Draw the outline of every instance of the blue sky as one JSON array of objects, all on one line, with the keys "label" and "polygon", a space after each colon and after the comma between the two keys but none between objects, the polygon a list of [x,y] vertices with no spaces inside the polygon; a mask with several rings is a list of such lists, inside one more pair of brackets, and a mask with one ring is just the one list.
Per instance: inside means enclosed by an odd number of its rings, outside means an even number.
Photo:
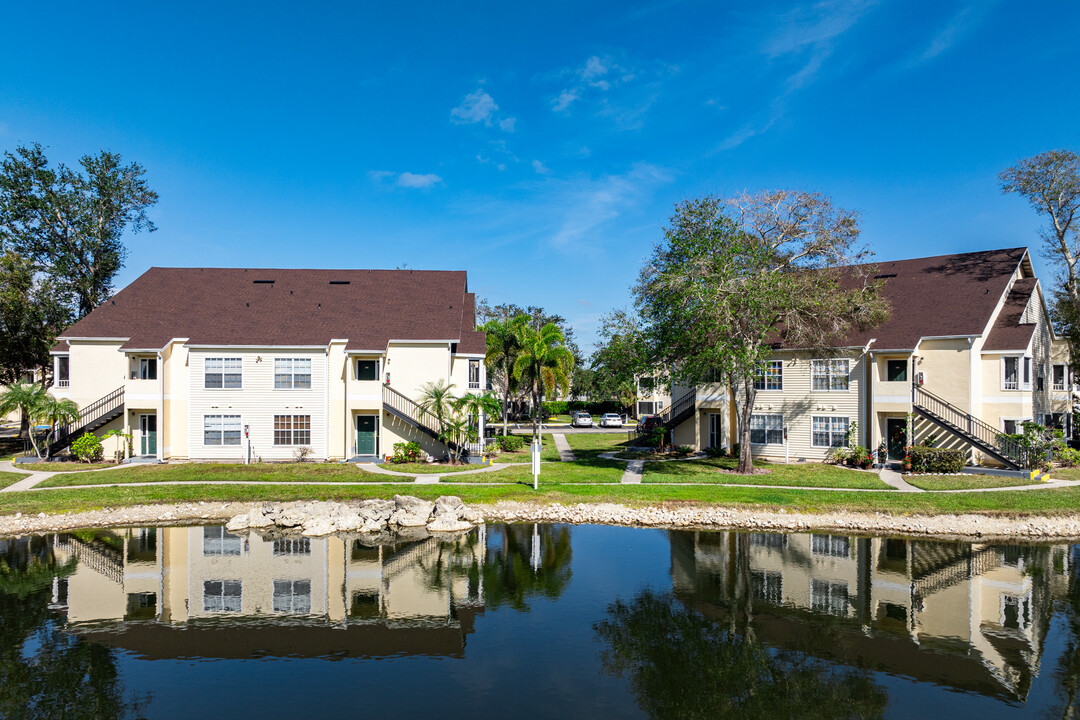
[{"label": "blue sky", "polygon": [[1022,245],[1037,247],[1039,219],[1018,197],[1001,195],[995,175],[1018,158],[1061,146],[1080,150],[1079,46],[1071,34],[1080,19],[1080,3],[838,0],[810,4],[658,1],[651,3],[346,3],[304,7],[297,3],[7,3],[0,12],[0,150],[38,140],[55,163],[105,148],[142,163],[161,199],[153,214],[159,232],[129,238],[131,253],[120,286],[152,266],[407,267],[468,270],[471,289],[495,303],[537,304],[569,317],[587,348],[600,315],[629,302],[629,288],[677,201],[704,194],[775,188],[814,189],[861,213],[863,237],[881,260]]}]

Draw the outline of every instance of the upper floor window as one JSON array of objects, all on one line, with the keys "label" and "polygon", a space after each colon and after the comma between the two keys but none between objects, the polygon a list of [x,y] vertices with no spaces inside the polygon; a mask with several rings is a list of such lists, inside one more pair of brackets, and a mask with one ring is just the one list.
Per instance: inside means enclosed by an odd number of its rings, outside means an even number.
[{"label": "upper floor window", "polygon": [[768,362],[763,370],[756,375],[754,385],[756,390],[783,390],[783,362],[778,360],[768,361]]},{"label": "upper floor window", "polygon": [[1044,390],[1045,382],[1045,367],[1043,363],[1039,363],[1036,381],[1037,383],[1037,390],[1041,392]]},{"label": "upper floor window", "polygon": [[274,358],[274,389],[311,389],[311,378],[312,362],[311,358]]},{"label": "upper floor window", "polygon": [[1026,390],[1031,389],[1031,357],[1007,356],[1002,358],[1002,390]]},{"label": "upper floor window", "polygon": [[480,363],[479,359],[470,359],[468,362],[468,389],[480,389]]},{"label": "upper floor window", "polygon": [[205,580],[203,584],[203,607],[205,612],[241,612],[242,606],[242,580]]},{"label": "upper floor window", "polygon": [[145,380],[157,380],[157,358],[139,358],[138,371],[137,378]]},{"label": "upper floor window", "polygon": [[227,532],[223,526],[204,526],[203,531],[203,553],[204,557],[219,556],[237,556],[241,555],[243,540],[240,536]]},{"label": "upper floor window", "polygon": [[1060,390],[1062,391],[1066,389],[1066,366],[1063,364],[1055,364],[1052,368],[1053,375],[1052,380],[1052,386],[1053,390]]},{"label": "upper floor window", "polygon": [[379,372],[379,361],[375,359],[358,359],[356,362],[356,379],[360,381],[371,381],[378,380]]},{"label": "upper floor window", "polygon": [[231,358],[213,357],[205,359],[204,378],[204,387],[208,389],[238,389],[242,387],[242,358]]},{"label": "upper floor window", "polygon": [[816,391],[845,391],[849,389],[849,359],[829,359],[827,360],[813,360],[811,369],[812,379],[812,389]]},{"label": "upper floor window", "polygon": [[886,365],[886,380],[891,382],[908,381],[907,370],[908,364],[907,360],[901,359],[899,360],[887,360]]},{"label": "upper floor window", "polygon": [[69,356],[65,355],[58,355],[56,361],[55,377],[57,387],[69,387],[70,383],[69,369],[70,367]]}]

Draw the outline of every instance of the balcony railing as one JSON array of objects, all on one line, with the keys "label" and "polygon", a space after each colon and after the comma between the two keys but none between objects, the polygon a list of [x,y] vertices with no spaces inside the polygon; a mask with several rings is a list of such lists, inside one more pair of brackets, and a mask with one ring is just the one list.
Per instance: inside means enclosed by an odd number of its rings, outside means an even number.
[{"label": "balcony railing", "polygon": [[59,388],[68,388],[70,385],[70,379],[57,379],[55,385]]}]

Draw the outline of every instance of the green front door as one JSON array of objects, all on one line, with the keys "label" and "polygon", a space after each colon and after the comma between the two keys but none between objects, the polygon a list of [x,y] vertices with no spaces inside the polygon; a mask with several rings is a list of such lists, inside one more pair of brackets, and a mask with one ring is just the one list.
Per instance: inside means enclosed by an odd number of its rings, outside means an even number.
[{"label": "green front door", "polygon": [[377,455],[377,417],[369,415],[356,415],[357,437],[357,455]]},{"label": "green front door", "polygon": [[157,451],[156,444],[157,438],[156,415],[152,414],[144,414],[139,416],[139,420],[141,443],[141,455],[156,455]]},{"label": "green front door", "polygon": [[907,443],[906,436],[906,419],[901,419],[891,418],[886,420],[887,445],[889,458],[893,460],[902,460],[904,456],[904,449]]}]

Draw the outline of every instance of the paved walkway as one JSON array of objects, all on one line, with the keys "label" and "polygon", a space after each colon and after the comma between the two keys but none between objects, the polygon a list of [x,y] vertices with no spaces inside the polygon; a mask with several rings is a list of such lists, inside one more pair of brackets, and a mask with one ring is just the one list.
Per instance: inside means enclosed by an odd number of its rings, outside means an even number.
[{"label": "paved walkway", "polygon": [[882,481],[901,492],[916,493],[925,492],[925,491],[906,482],[901,474],[884,465],[879,471],[879,476]]},{"label": "paved walkway", "polygon": [[[60,472],[30,471],[19,468],[11,461],[1,461],[0,466],[0,471],[26,474],[26,477],[4,488],[0,488],[0,493],[25,491],[33,489],[40,483],[56,475],[65,474]],[[135,466],[129,463],[103,468],[86,470],[81,472],[100,472],[113,471]]]},{"label": "paved walkway", "polygon": [[513,463],[496,463],[486,466],[480,466],[473,470],[465,470],[446,473],[408,473],[395,471],[380,467],[376,464],[356,464],[361,470],[372,473],[413,479],[416,484],[432,484],[440,482],[440,478],[444,476],[461,475],[468,475],[488,472],[492,472],[513,466]]},{"label": "paved walkway", "polygon": [[640,484],[642,480],[644,465],[644,460],[629,460],[621,480],[621,484]]},{"label": "paved walkway", "polygon": [[552,436],[560,457],[560,461],[565,462],[571,462],[576,461],[576,457],[564,434],[558,433],[554,433]]}]

